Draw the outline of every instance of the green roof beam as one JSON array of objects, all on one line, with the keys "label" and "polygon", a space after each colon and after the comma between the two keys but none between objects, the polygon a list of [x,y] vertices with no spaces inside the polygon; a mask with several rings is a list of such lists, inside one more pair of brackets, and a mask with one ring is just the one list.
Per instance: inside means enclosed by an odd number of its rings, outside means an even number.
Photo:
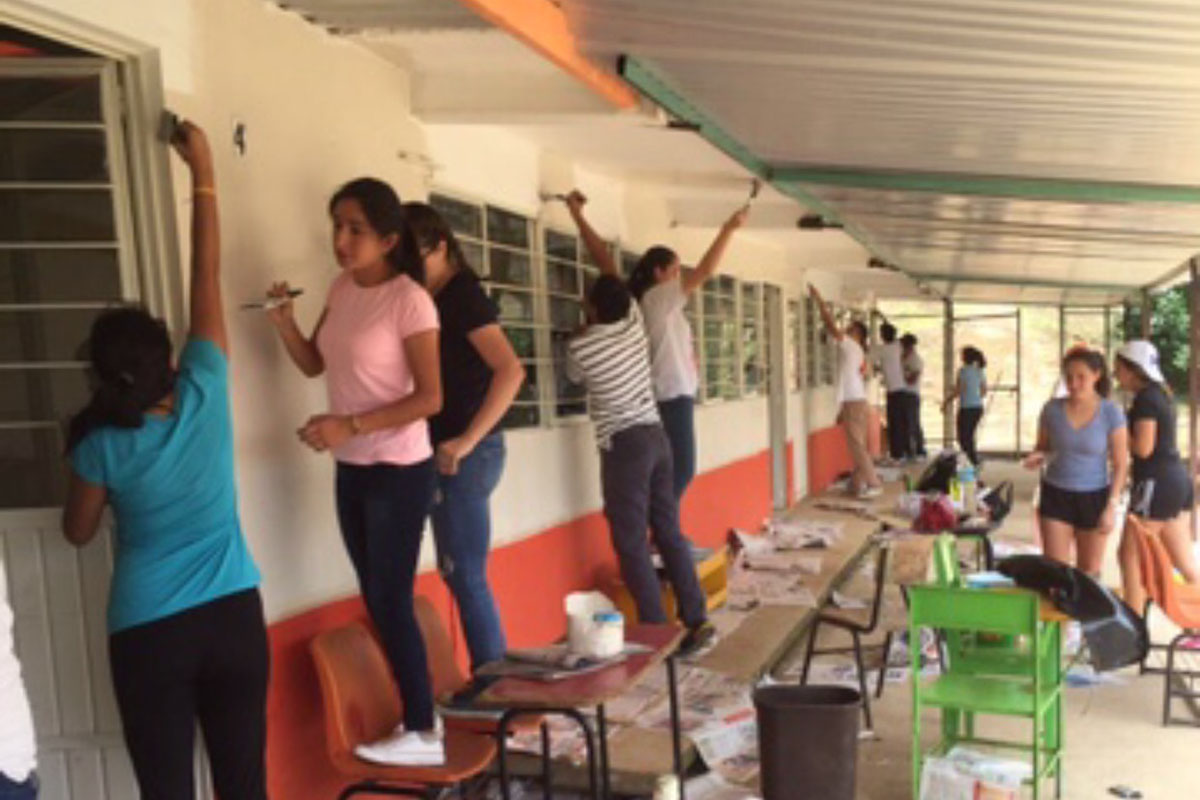
[{"label": "green roof beam", "polygon": [[795,184],[804,186],[838,187],[869,190],[919,192],[955,195],[1001,197],[1080,203],[1144,203],[1200,205],[1200,186],[1070,180],[948,173],[925,173],[821,167],[777,166],[770,170],[774,181],[780,185]]}]

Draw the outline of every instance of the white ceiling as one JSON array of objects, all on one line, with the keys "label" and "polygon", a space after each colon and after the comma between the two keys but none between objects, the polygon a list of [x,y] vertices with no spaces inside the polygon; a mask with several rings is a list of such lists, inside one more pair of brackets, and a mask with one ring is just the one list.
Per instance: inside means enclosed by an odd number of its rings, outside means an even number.
[{"label": "white ceiling", "polygon": [[[584,49],[601,65],[614,69],[618,55],[630,55],[768,166],[801,170],[760,194],[751,224],[756,234],[799,252],[845,234],[800,232],[794,224],[807,205],[833,211],[857,240],[928,287],[962,298],[1080,303],[1113,302],[1140,287],[1177,276],[1179,266],[1200,249],[1200,205],[1155,201],[1162,187],[1200,188],[1200,2],[1154,0],[592,0],[557,0]],[[665,117],[648,111],[615,113],[572,77],[453,0],[303,0],[280,4],[362,44],[413,73],[413,113],[431,123],[505,125],[540,146],[596,170],[660,186],[676,225],[713,227],[747,194],[748,169],[690,131],[664,130]],[[894,273],[871,270],[852,276],[883,291],[910,294],[914,285]],[[814,168],[850,172],[854,180],[837,186],[814,180]],[[935,177],[937,190],[917,189],[907,177]],[[839,266],[863,270],[859,257],[845,256]],[[1035,179],[1027,185],[997,184],[997,180]],[[1125,199],[1119,182],[1136,190]]]}]

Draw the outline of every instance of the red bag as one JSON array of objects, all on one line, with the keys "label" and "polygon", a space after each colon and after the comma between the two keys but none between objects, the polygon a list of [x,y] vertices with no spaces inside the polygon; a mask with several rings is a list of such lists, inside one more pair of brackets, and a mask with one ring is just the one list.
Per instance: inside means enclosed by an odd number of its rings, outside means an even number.
[{"label": "red bag", "polygon": [[935,533],[952,529],[957,525],[958,519],[957,514],[949,498],[944,495],[922,498],[919,514],[913,524],[913,529],[917,531]]}]

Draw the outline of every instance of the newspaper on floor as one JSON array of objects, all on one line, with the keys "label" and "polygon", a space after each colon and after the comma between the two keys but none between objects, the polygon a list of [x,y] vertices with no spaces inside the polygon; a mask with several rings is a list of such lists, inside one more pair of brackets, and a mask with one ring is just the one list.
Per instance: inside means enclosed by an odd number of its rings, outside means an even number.
[{"label": "newspaper on floor", "polygon": [[758,730],[755,708],[749,705],[730,710],[690,732],[689,736],[705,764],[728,781],[744,784],[754,779],[759,771]]},{"label": "newspaper on floor", "polygon": [[714,771],[687,780],[685,784],[687,800],[760,800],[760,796],[751,790],[728,781],[721,774]]}]

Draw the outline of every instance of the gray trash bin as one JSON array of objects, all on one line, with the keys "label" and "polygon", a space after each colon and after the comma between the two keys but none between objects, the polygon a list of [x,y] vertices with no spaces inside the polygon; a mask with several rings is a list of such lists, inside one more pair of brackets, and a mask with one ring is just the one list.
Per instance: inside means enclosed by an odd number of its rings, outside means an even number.
[{"label": "gray trash bin", "polygon": [[758,719],[762,795],[765,800],[854,800],[857,750],[861,697],[858,691],[840,686],[806,685],[773,685],[756,688],[753,696]]}]

